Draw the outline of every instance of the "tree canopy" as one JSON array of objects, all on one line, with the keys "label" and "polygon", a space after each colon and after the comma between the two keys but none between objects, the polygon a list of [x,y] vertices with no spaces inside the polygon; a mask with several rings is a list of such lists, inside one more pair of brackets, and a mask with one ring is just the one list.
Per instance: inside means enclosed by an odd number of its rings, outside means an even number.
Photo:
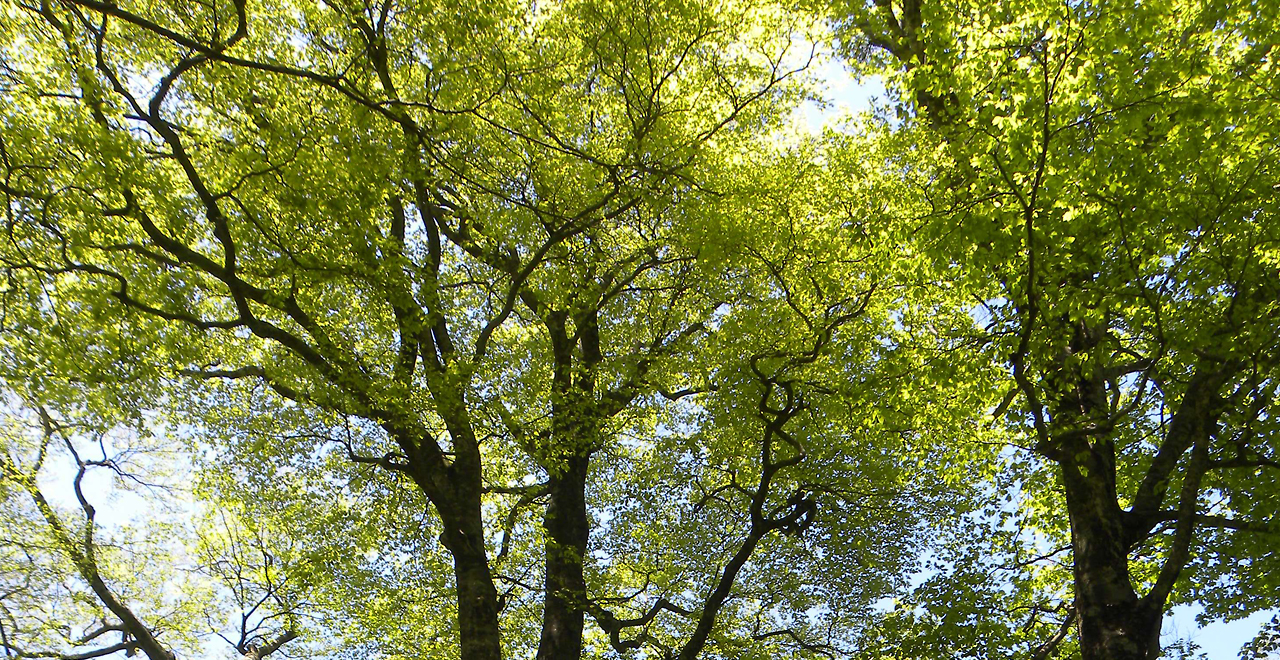
[{"label": "tree canopy", "polygon": [[1276,133],[1268,117],[1275,114],[1274,7],[1242,3],[1144,3],[1138,12],[1090,3],[999,8],[964,6],[953,16],[922,5],[850,9],[849,32],[891,54],[904,90],[933,127],[925,144],[940,144],[947,171],[936,188],[941,237],[966,236],[940,258],[974,268],[989,281],[982,320],[1010,377],[1010,421],[1023,430],[1027,474],[1023,487],[1037,511],[1034,526],[1072,551],[1073,585],[1069,618],[1078,618],[1083,657],[1152,657],[1159,652],[1160,621],[1170,602],[1196,600],[1215,614],[1249,609],[1258,595],[1276,591],[1266,578],[1274,538],[1240,533],[1274,518],[1274,434],[1271,428],[1280,329],[1277,325]]},{"label": "tree canopy", "polygon": [[[502,3],[16,0],[0,7],[0,191],[5,197],[0,364],[6,415],[0,440],[0,632],[7,657],[80,659],[142,654],[150,660],[211,657],[406,658],[1158,658],[1168,608],[1198,602],[1210,617],[1237,618],[1280,606],[1276,555],[1279,460],[1272,411],[1280,349],[1280,271],[1276,6],[1215,1],[787,4],[764,0]],[[832,54],[889,89],[885,104],[817,134],[796,125],[797,107],[821,101],[814,61]]]}]

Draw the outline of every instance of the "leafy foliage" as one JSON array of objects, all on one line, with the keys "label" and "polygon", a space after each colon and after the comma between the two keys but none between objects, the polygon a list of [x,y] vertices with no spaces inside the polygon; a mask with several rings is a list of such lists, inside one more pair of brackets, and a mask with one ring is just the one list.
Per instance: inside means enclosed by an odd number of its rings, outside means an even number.
[{"label": "leafy foliage", "polygon": [[883,50],[915,139],[940,158],[934,183],[936,259],[960,266],[977,284],[993,353],[1007,365],[1009,394],[1001,408],[1027,454],[1018,487],[1026,520],[1055,544],[1071,544],[1075,601],[1084,658],[1151,657],[1159,653],[1160,616],[1170,604],[1194,598],[1222,617],[1273,607],[1275,590],[1253,576],[1273,562],[1275,445],[1270,440],[1278,354],[1276,235],[1276,149],[1274,88],[1274,6],[1218,2],[973,4],[905,2],[847,7],[841,18],[850,41]]},{"label": "leafy foliage", "polygon": [[[789,109],[807,93],[799,77],[809,56],[793,36],[816,27],[812,18],[769,2],[484,4],[219,3],[194,7],[76,2],[6,7],[5,192],[8,197],[8,303],[22,314],[12,352],[68,384],[68,401],[111,382],[123,409],[148,409],[153,388],[166,383],[165,408],[199,462],[196,495],[236,516],[216,537],[236,548],[271,529],[271,557],[289,567],[268,590],[288,606],[283,636],[334,637],[349,655],[466,657],[607,655],[635,650],[680,658],[831,655],[871,619],[869,605],[901,583],[931,522],[955,506],[954,486],[967,481],[958,450],[981,430],[969,420],[994,378],[963,350],[972,321],[924,259],[902,251],[913,239],[900,181],[872,167],[881,147],[859,154],[786,136]],[[79,343],[51,356],[40,337],[109,323],[133,353],[87,338],[108,364],[67,370]]]},{"label": "leafy foliage", "polygon": [[[1230,618],[1276,606],[1274,401],[1280,327],[1277,261],[1274,7],[1203,1],[1064,3],[875,2],[804,8],[768,0],[482,3],[233,0],[198,3],[62,0],[0,7],[0,190],[5,196],[2,373],[13,411],[0,494],[15,505],[6,535],[41,539],[38,552],[5,554],[0,578],[16,584],[4,643],[10,654],[86,657],[140,651],[153,660],[195,654],[215,634],[243,656],[550,658],[613,657],[1154,657],[1164,610],[1191,600]],[[790,116],[812,94],[807,69],[826,38],[827,19],[859,72],[885,76],[899,115],[861,118],[817,137],[795,132]],[[169,487],[186,507],[139,529],[98,523],[90,496],[42,506],[63,475],[108,471],[123,486],[189,461],[193,471]],[[108,437],[120,436],[170,460],[127,466]],[[118,649],[83,631],[97,624],[123,636]],[[42,474],[47,450],[63,464]]]}]

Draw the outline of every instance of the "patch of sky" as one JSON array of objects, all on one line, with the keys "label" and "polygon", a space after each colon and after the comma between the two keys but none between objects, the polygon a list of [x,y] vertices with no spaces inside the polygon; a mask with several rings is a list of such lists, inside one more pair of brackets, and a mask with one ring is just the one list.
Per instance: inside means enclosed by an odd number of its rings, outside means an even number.
[{"label": "patch of sky", "polygon": [[708,329],[713,331],[719,329],[724,321],[732,312],[732,306],[726,303],[720,303],[713,311],[704,324]]},{"label": "patch of sky", "polygon": [[814,57],[808,68],[808,72],[815,84],[815,98],[810,98],[799,105],[793,114],[793,122],[806,133],[817,135],[826,130],[844,131],[849,124],[848,119],[859,114],[870,112],[880,103],[888,99],[882,79],[877,76],[857,77],[828,47],[817,47],[814,52]]},{"label": "patch of sky", "polygon": [[1211,660],[1225,660],[1239,657],[1240,649],[1259,632],[1267,621],[1280,612],[1276,609],[1257,612],[1236,621],[1210,621],[1202,622],[1198,619],[1204,612],[1203,607],[1195,604],[1175,606],[1163,621],[1161,644],[1166,646],[1177,640],[1189,640],[1199,646],[1199,651]]}]

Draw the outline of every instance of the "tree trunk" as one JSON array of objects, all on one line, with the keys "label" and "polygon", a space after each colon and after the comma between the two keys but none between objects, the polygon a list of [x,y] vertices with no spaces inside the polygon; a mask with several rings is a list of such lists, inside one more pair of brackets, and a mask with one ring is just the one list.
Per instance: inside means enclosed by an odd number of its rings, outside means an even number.
[{"label": "tree trunk", "polygon": [[1083,473],[1074,463],[1062,466],[1071,528],[1074,558],[1073,572],[1082,658],[1086,660],[1153,660],[1159,657],[1160,611],[1144,604],[1133,587],[1129,570],[1128,543],[1121,510],[1103,475],[1091,471]]},{"label": "tree trunk", "polygon": [[583,454],[566,459],[562,470],[553,473],[549,481],[550,501],[544,517],[544,524],[547,536],[545,543],[545,590],[543,628],[537,655],[537,660],[577,660],[581,657],[586,593],[583,565],[589,534],[585,496],[585,489],[589,458]]},{"label": "tree trunk", "polygon": [[454,559],[454,570],[457,587],[458,622],[460,637],[460,657],[469,660],[502,660],[496,592],[486,554],[480,516],[479,497],[474,501],[474,516],[461,516],[462,520],[444,520],[446,528],[442,540]]},{"label": "tree trunk", "polygon": [[[481,504],[482,484],[475,442],[458,444],[472,451],[459,450],[454,464],[443,471],[415,470],[410,474],[435,507],[444,529],[439,539],[453,558],[456,589],[457,617],[460,641],[460,657],[469,660],[501,660],[502,656],[497,593],[488,561]],[[464,436],[460,431],[455,437]]]},{"label": "tree trunk", "polygon": [[541,459],[547,471],[549,503],[544,515],[545,540],[544,544],[545,566],[543,627],[536,660],[579,660],[582,652],[586,593],[583,564],[589,537],[585,490],[591,452],[599,444],[602,421],[598,414],[595,387],[595,371],[602,359],[595,311],[590,311],[574,319],[578,328],[582,362],[574,369],[574,341],[567,332],[564,313],[552,313],[546,319],[554,360],[552,382],[552,428],[553,450]]}]

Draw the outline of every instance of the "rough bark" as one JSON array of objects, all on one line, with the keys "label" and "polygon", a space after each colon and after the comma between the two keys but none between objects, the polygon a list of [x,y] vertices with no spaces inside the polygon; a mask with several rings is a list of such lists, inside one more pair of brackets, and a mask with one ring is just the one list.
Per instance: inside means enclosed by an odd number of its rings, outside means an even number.
[{"label": "rough bark", "polygon": [[[1060,465],[1070,524],[1074,554],[1073,575],[1083,660],[1153,660],[1159,657],[1162,616],[1172,586],[1189,557],[1189,545],[1193,535],[1200,480],[1207,466],[1207,445],[1216,430],[1221,409],[1220,390],[1226,383],[1231,367],[1201,362],[1182,397],[1158,452],[1139,487],[1132,510],[1122,511],[1116,485],[1116,458],[1114,446],[1107,434],[1090,442],[1081,429],[1098,427],[1099,411],[1105,411],[1098,378],[1080,379],[1072,394],[1060,398],[1057,418],[1066,420],[1067,429],[1054,434],[1058,437],[1075,438],[1056,446],[1054,456]],[[1158,517],[1152,512],[1163,509],[1169,481],[1180,461],[1194,447],[1191,459],[1184,469],[1176,533],[1156,583],[1144,596],[1135,591],[1129,570],[1129,552],[1149,536]]]},{"label": "rough bark", "polygon": [[1129,567],[1130,536],[1126,527],[1126,515],[1120,505],[1116,480],[1116,450],[1112,434],[1113,419],[1108,405],[1104,380],[1097,372],[1088,374],[1070,366],[1072,356],[1094,351],[1106,329],[1077,323],[1071,327],[1071,340],[1059,363],[1047,371],[1046,382],[1053,411],[1049,442],[1043,452],[1058,463],[1063,484],[1072,541],[1075,601],[1083,660],[1143,660],[1159,656],[1160,607],[1152,608],[1134,589]]},{"label": "rough bark", "polygon": [[478,493],[465,515],[454,521],[442,514],[446,527],[441,539],[454,558],[454,572],[457,585],[457,602],[461,657],[470,660],[500,660],[502,656],[497,604],[498,597],[486,555]]},{"label": "rough bark", "polygon": [[1143,660],[1159,657],[1160,609],[1151,607],[1140,599],[1133,586],[1129,569],[1129,549],[1123,523],[1123,514],[1114,497],[1107,493],[1101,474],[1083,474],[1074,466],[1063,466],[1063,473],[1074,555],[1073,573],[1082,660]]},{"label": "rough bark", "polygon": [[586,592],[583,563],[589,536],[585,490],[586,476],[589,462],[587,456],[575,456],[565,461],[564,469],[550,478],[548,488],[550,499],[544,518],[547,540],[545,545],[546,589],[542,632],[537,656],[538,660],[576,660],[581,656]]},{"label": "rough bark", "polygon": [[[586,483],[591,451],[599,440],[601,420],[595,405],[595,371],[601,360],[600,343],[595,312],[587,312],[575,319],[578,332],[577,342],[567,333],[566,314],[552,313],[546,318],[554,357],[552,423],[553,449],[542,459],[549,475],[548,486],[549,503],[544,515],[546,539],[544,545],[545,561],[543,626],[537,654],[537,660],[579,660],[583,645],[582,635],[586,610],[586,589],[583,563],[589,537],[586,497]],[[580,350],[575,368],[575,343]]]},{"label": "rough bark", "polygon": [[[408,471],[415,482],[435,507],[444,528],[440,540],[453,558],[461,657],[471,660],[498,660],[502,659],[498,598],[487,554],[481,505],[483,486],[479,449],[469,425],[455,417],[447,422],[455,440],[455,460],[451,466],[440,466],[429,461],[412,464]],[[424,446],[400,435],[398,439],[402,447]],[[442,405],[442,410],[458,412]]]}]

